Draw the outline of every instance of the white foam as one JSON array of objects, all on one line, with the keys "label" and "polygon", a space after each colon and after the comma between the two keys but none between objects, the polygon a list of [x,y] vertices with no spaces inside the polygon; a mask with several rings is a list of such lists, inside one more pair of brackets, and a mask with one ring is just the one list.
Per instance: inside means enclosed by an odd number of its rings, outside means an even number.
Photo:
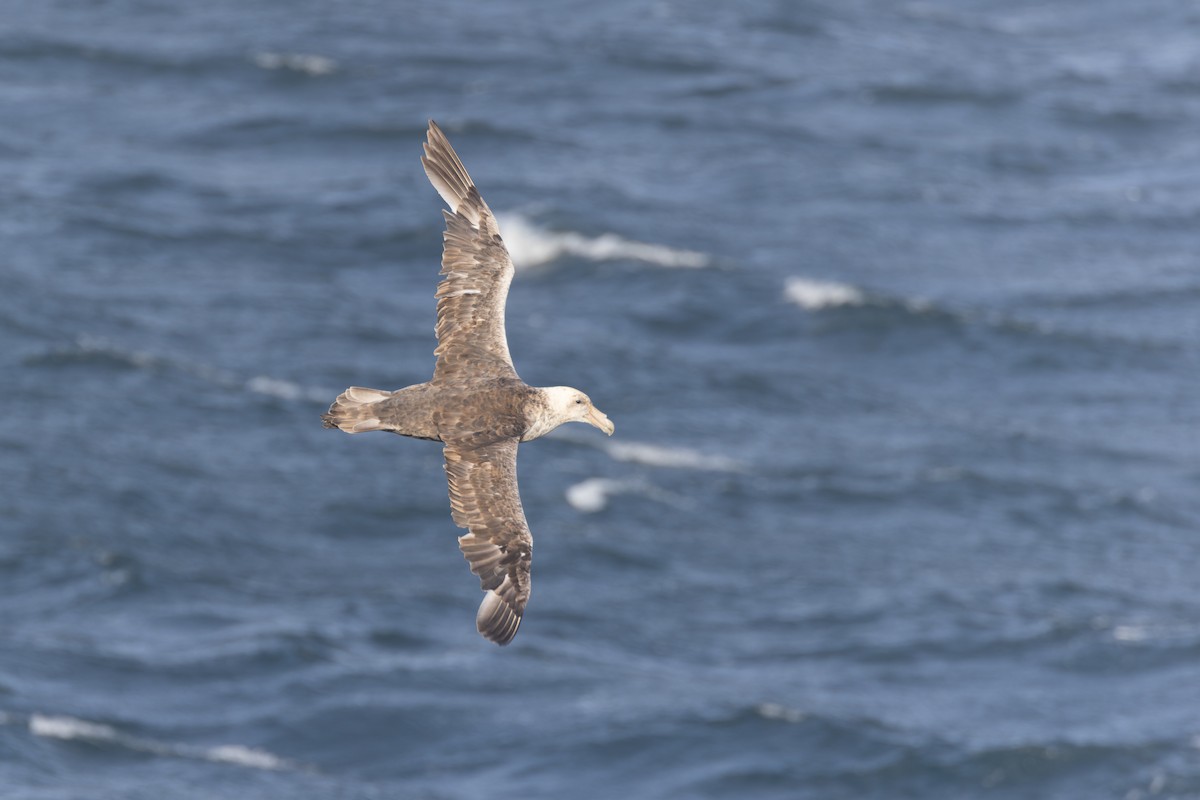
[{"label": "white foam", "polygon": [[1147,626],[1130,624],[1131,625],[1118,625],[1113,628],[1112,633],[1113,638],[1117,641],[1124,642],[1140,642],[1150,638],[1151,632]]},{"label": "white foam", "polygon": [[755,710],[762,718],[779,720],[791,723],[798,723],[803,721],[807,716],[804,712],[774,703],[764,703],[757,706]]},{"label": "white foam", "polygon": [[574,232],[553,232],[537,226],[521,215],[505,214],[497,216],[505,243],[517,268],[536,266],[552,262],[564,256],[574,256],[593,261],[633,260],[671,268],[701,268],[710,265],[711,259],[704,253],[626,239],[611,233],[590,237]]},{"label": "white foam", "polygon": [[66,716],[54,716],[35,713],[30,716],[28,725],[31,733],[37,736],[67,740],[78,740],[117,741],[123,737],[114,727]]},{"label": "white foam", "polygon": [[819,281],[797,277],[788,279],[785,288],[785,297],[805,309],[814,310],[843,306],[857,306],[866,302],[866,295],[855,287],[842,283]]},{"label": "white foam", "polygon": [[250,768],[274,771],[297,768],[295,764],[266,751],[240,745],[221,745],[209,748],[174,744],[125,734],[112,726],[63,715],[47,715],[35,713],[29,717],[28,728],[33,735],[45,738],[82,741],[112,745],[155,755],[185,758],[232,764]]},{"label": "white foam", "polygon": [[275,771],[286,769],[292,766],[289,762],[264,750],[237,745],[221,745],[204,751],[203,756],[206,760],[234,764],[252,768]]},{"label": "white foam", "polygon": [[611,497],[621,494],[638,494],[675,507],[683,507],[687,505],[686,501],[674,494],[642,481],[615,480],[607,478],[595,477],[580,482],[569,487],[566,492],[566,499],[571,506],[581,513],[598,513],[606,508]]},{"label": "white foam", "polygon": [[574,508],[582,513],[598,513],[608,506],[609,497],[626,489],[627,483],[603,478],[589,478],[568,488],[566,492],[567,502]]},{"label": "white foam", "polygon": [[287,400],[307,400],[317,402],[323,402],[334,396],[336,392],[304,386],[289,381],[263,376],[256,376],[245,382],[245,389],[255,393]]},{"label": "white foam", "polygon": [[600,445],[611,457],[618,461],[642,464],[646,466],[690,469],[707,471],[730,472],[740,472],[746,468],[740,461],[726,456],[707,454],[687,448],[664,446],[638,442],[620,441],[615,442],[607,441]]},{"label": "white foam", "polygon": [[289,70],[315,76],[329,75],[337,70],[337,62],[331,58],[310,54],[270,52],[260,52],[252,55],[253,62],[262,69],[271,70]]},{"label": "white foam", "polygon": [[78,351],[83,354],[99,354],[134,367],[145,369],[162,368],[168,365],[167,360],[147,352],[123,349],[102,338],[86,334],[80,334],[76,339]]},{"label": "white foam", "polygon": [[301,385],[293,382],[260,374],[245,381],[229,371],[208,365],[177,360],[147,352],[122,348],[102,338],[84,334],[76,338],[77,350],[60,351],[69,354],[76,352],[86,355],[98,354],[139,369],[165,371],[175,369],[226,389],[242,389],[254,393],[290,401],[304,401],[326,403],[338,393],[329,389]]}]

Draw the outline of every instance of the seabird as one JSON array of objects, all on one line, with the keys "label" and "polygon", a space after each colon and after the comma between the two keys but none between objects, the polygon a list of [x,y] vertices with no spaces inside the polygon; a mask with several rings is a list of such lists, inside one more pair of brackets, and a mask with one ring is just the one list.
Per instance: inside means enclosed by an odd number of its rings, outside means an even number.
[{"label": "seabird", "polygon": [[530,592],[532,538],[518,492],[516,461],[518,444],[545,435],[567,421],[587,422],[611,436],[615,426],[582,391],[564,386],[541,388],[525,385],[514,369],[506,339],[504,313],[507,294],[515,271],[495,219],[442,130],[431,119],[421,161],[428,178],[448,206],[440,282],[437,289],[436,362],[432,380],[391,392],[352,386],[341,394],[322,417],[325,427],[352,433],[382,430],[416,438],[442,442],[453,522],[469,532],[459,538],[459,546],[486,593],[475,619],[480,635],[500,645],[507,645],[517,633]]}]

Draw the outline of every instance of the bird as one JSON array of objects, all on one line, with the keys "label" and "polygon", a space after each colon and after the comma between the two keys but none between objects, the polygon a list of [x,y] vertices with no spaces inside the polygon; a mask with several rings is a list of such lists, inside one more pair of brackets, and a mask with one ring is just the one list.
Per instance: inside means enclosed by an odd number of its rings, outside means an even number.
[{"label": "bird", "polygon": [[515,370],[508,347],[505,326],[506,299],[515,270],[495,218],[442,130],[430,119],[421,160],[426,175],[447,206],[439,283],[436,291],[435,364],[431,380],[392,391],[352,386],[339,395],[322,418],[324,426],[353,434],[378,430],[442,443],[452,521],[468,532],[458,538],[459,547],[485,593],[476,615],[476,629],[486,639],[502,646],[511,642],[520,625],[530,593],[533,540],[519,495],[516,466],[518,445],[545,435],[566,422],[585,422],[612,436],[615,426],[584,392],[568,386],[532,387],[523,382]]}]

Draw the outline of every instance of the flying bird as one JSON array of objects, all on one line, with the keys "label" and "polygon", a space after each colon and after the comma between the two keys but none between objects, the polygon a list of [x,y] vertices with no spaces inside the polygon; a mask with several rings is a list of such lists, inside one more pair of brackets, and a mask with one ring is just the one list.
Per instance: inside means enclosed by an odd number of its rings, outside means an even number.
[{"label": "flying bird", "polygon": [[422,164],[428,178],[447,205],[441,275],[436,294],[436,360],[432,380],[391,392],[353,386],[341,394],[322,417],[325,427],[352,433],[387,431],[410,437],[442,442],[452,520],[469,532],[459,538],[459,546],[485,593],[475,620],[479,634],[500,645],[507,645],[517,633],[530,593],[532,538],[518,492],[516,461],[518,444],[545,435],[567,421],[587,422],[611,436],[615,426],[582,391],[566,386],[532,387],[520,380],[511,360],[505,333],[505,301],[515,271],[493,215],[442,130],[430,120]]}]

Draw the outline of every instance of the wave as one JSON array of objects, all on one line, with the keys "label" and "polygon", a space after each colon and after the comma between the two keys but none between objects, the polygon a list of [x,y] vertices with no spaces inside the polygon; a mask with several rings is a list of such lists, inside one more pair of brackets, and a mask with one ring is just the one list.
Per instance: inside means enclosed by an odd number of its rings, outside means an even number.
[{"label": "wave", "polygon": [[804,721],[809,717],[808,713],[776,703],[762,703],[754,707],[754,713],[765,719],[776,720],[791,723],[799,723]]},{"label": "wave", "polygon": [[629,482],[600,478],[590,478],[567,488],[565,495],[568,503],[577,510],[584,513],[597,513],[607,507],[609,496],[627,491],[631,485]]},{"label": "wave", "polygon": [[[908,298],[864,289],[848,284],[792,276],[784,282],[783,296],[786,301],[812,312],[861,311],[871,316],[862,318],[864,324],[876,327],[887,324],[910,324],[932,325],[965,330],[980,328],[1011,337],[1033,340],[1047,340],[1078,346],[1106,355],[1131,349],[1138,352],[1178,350],[1179,344],[1170,340],[1125,336],[1111,332],[1069,327],[1045,320],[1024,318],[1002,310],[948,307],[922,298]],[[1086,303],[1070,296],[1059,300],[1059,306]],[[1116,302],[1111,296],[1097,298],[1096,303]],[[1035,298],[1035,302],[1045,305],[1050,301]],[[1189,292],[1193,287],[1181,288],[1179,292]]]},{"label": "wave", "polygon": [[35,366],[61,366],[79,364],[117,367],[156,372],[179,372],[226,389],[241,391],[288,401],[327,402],[338,393],[329,389],[308,386],[264,375],[243,378],[233,372],[209,365],[193,363],[139,350],[124,348],[102,338],[84,334],[77,337],[73,345],[58,348],[25,358],[24,364]]},{"label": "wave", "polygon": [[264,70],[273,71],[283,70],[300,73],[316,77],[334,73],[338,68],[338,64],[334,59],[319,55],[298,53],[289,53],[265,51],[251,54],[250,58],[254,64]]},{"label": "wave", "polygon": [[166,70],[196,70],[221,64],[223,59],[189,51],[184,48],[147,46],[144,37],[135,48],[94,40],[85,41],[70,38],[23,34],[10,38],[0,38],[0,56],[16,61],[52,59],[85,63],[91,67],[106,67],[143,70],[159,73]]},{"label": "wave", "polygon": [[[158,72],[165,70],[194,71],[235,67],[237,62],[228,58],[223,52],[207,53],[200,51],[181,51],[177,48],[147,47],[141,42],[137,48],[119,46],[118,44],[26,35],[20,38],[0,39],[0,55],[13,60],[58,59],[116,68],[151,70]],[[258,51],[247,54],[249,61],[261,69],[290,71],[316,77],[334,73],[341,67],[335,59],[315,54],[274,51]]]},{"label": "wave", "polygon": [[647,466],[722,472],[745,472],[745,465],[736,459],[725,456],[703,453],[689,448],[665,446],[638,442],[617,442],[605,441],[599,445],[609,456],[618,461],[635,463]]},{"label": "wave", "polygon": [[1023,94],[1017,89],[1003,86],[974,83],[947,74],[924,76],[917,78],[897,78],[867,85],[864,89],[875,102],[919,105],[958,104],[972,104],[980,106],[995,106],[1017,103]]},{"label": "wave", "polygon": [[[597,442],[591,439],[564,432],[551,434],[552,438],[599,449],[615,461],[637,464],[649,467],[735,473],[746,472],[746,466],[739,460],[721,455],[703,453],[689,448],[665,446],[640,442]],[[685,499],[642,480],[593,477],[574,484],[565,491],[568,504],[582,513],[598,513],[607,507],[611,498],[623,494],[635,494],[678,508],[688,505]]]},{"label": "wave", "polygon": [[704,471],[739,473],[747,471],[747,466],[743,461],[728,456],[703,452],[689,448],[634,441],[601,441],[560,428],[547,435],[551,439],[601,450],[615,461],[638,464],[643,466]]},{"label": "wave", "polygon": [[863,305],[867,300],[867,296],[862,290],[847,284],[794,277],[787,280],[784,291],[786,299],[808,310],[816,310],[834,307]]},{"label": "wave", "polygon": [[304,769],[300,765],[261,749],[240,745],[221,745],[206,747],[180,744],[142,737],[122,732],[113,726],[64,715],[48,715],[35,712],[25,719],[11,713],[0,716],[0,724],[25,723],[33,736],[68,741],[79,741],[129,750],[154,755],[207,761],[271,771]]},{"label": "wave", "polygon": [[568,504],[582,513],[598,513],[606,508],[611,497],[622,494],[637,494],[672,506],[679,507],[685,504],[681,497],[644,482],[593,477],[570,486],[565,493]]},{"label": "wave", "polygon": [[1174,650],[1194,652],[1200,647],[1200,626],[1192,623],[1149,621],[1134,621],[1115,623],[1107,618],[1099,618],[1092,621],[1094,630],[1105,632],[1112,641],[1127,646],[1144,645],[1162,650]]},{"label": "wave", "polygon": [[1189,276],[1183,280],[1152,283],[1147,282],[1103,289],[1061,290],[1053,292],[1030,293],[1023,296],[1023,303],[1034,307],[1077,309],[1105,309],[1122,310],[1148,308],[1157,308],[1172,304],[1190,308],[1200,297],[1200,284]]},{"label": "wave", "polygon": [[319,388],[306,386],[286,380],[260,375],[248,379],[240,386],[248,392],[290,401],[302,401],[328,403],[338,392]]},{"label": "wave", "polygon": [[[1101,785],[1128,780],[1130,764],[1152,763],[1162,757],[1196,749],[1200,738],[1194,735],[1082,735],[1071,732],[1052,732],[1047,736],[1011,736],[984,730],[949,734],[907,721],[898,723],[878,718],[841,716],[818,711],[806,711],[775,702],[763,702],[749,709],[739,709],[724,724],[784,725],[774,735],[790,737],[799,742],[822,764],[820,776],[830,782],[850,779],[852,785],[886,785],[898,796],[926,796],[930,774],[939,775],[939,782],[960,788],[948,794],[977,797],[979,789],[1010,789],[1014,796],[1022,795],[1031,775],[1058,782],[1099,781]],[[1128,792],[1127,797],[1142,797],[1161,793],[1169,780],[1160,772],[1151,777],[1146,792]],[[742,786],[748,774],[740,771],[734,775]],[[794,773],[785,774],[793,782],[805,777]]]},{"label": "wave", "polygon": [[942,311],[925,299],[892,297],[840,282],[818,280],[796,276],[786,280],[784,290],[785,299],[807,310],[815,311],[846,307],[872,307],[898,309],[917,314],[942,315],[954,316],[953,312]]},{"label": "wave", "polygon": [[670,268],[702,268],[711,265],[711,258],[704,253],[626,239],[611,233],[593,237],[574,232],[554,232],[538,226],[523,216],[516,214],[500,214],[496,216],[506,245],[517,268],[539,266],[570,256],[596,261],[632,260]]}]

